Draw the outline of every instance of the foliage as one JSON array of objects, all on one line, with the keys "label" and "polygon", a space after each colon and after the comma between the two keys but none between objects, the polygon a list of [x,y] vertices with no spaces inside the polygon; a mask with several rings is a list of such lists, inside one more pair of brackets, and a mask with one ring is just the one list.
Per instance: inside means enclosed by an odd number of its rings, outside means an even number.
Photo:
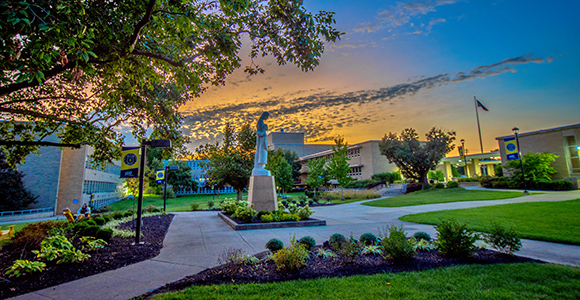
[{"label": "foliage", "polygon": [[372,184],[376,182],[376,180],[372,179],[365,179],[363,180],[355,180],[349,183],[346,187],[349,188],[354,188],[359,189],[366,188],[367,185]]},{"label": "foliage", "polygon": [[311,251],[312,248],[316,246],[316,242],[315,239],[310,236],[306,236],[298,240],[298,243],[304,245],[304,247],[307,249],[305,250]]},{"label": "foliage", "polygon": [[270,214],[265,214],[259,217],[262,222],[269,223],[274,221],[274,217]]},{"label": "foliage", "polygon": [[75,233],[82,234],[83,230],[89,226],[86,222],[76,222],[78,223],[74,223],[73,228],[72,228]]},{"label": "foliage", "polygon": [[270,170],[273,177],[275,177],[275,184],[278,189],[285,192],[291,191],[294,183],[292,166],[287,160],[284,155],[285,151],[280,148],[275,151],[269,150],[268,153],[268,161],[266,167],[266,169]]},{"label": "foliage", "polygon": [[220,209],[224,211],[224,212],[228,214],[232,214],[236,211],[237,207],[237,203],[238,201],[232,198],[226,198],[225,200],[220,203]]},{"label": "foliage", "polygon": [[414,240],[413,238],[411,241],[414,249],[416,250],[414,251],[419,251],[424,252],[429,251],[435,248],[435,245],[431,242],[428,241],[424,239]]},{"label": "foliage", "polygon": [[380,173],[372,175],[371,179],[375,181],[386,181],[390,183],[394,183],[394,181],[401,180],[401,176],[399,172],[394,172],[388,173],[390,172],[383,172],[385,173]]},{"label": "foliage", "polygon": [[[522,156],[523,167],[524,167],[525,180],[528,182],[534,182],[538,180],[551,181],[553,175],[557,173],[555,169],[551,165],[558,156],[554,154],[546,152],[544,153],[536,153],[528,152]],[[516,182],[522,182],[522,174],[519,160],[510,160],[504,167],[505,172],[511,175],[511,179]]]},{"label": "foliage", "polygon": [[344,188],[354,179],[347,174],[351,171],[350,164],[347,162],[351,159],[347,157],[348,144],[344,142],[344,137],[334,139],[335,145],[332,145],[332,149],[333,153],[327,165],[327,171],[331,178],[337,180],[340,187]]},{"label": "foliage", "polygon": [[312,70],[317,66],[324,47],[324,41],[335,41],[342,34],[331,26],[334,22],[333,13],[323,11],[313,14],[307,12],[300,1],[144,1],[136,2],[124,1],[102,2],[62,0],[56,5],[52,0],[42,0],[31,2],[2,2],[0,11],[5,12],[0,20],[2,30],[0,90],[0,112],[4,115],[0,130],[0,140],[24,142],[7,147],[10,165],[21,162],[26,155],[38,150],[38,142],[54,133],[61,142],[70,144],[91,141],[95,150],[93,157],[99,161],[110,161],[118,156],[124,138],[119,129],[128,125],[136,140],[144,140],[147,127],[153,127],[162,137],[172,139],[176,148],[186,141],[179,132],[182,118],[178,108],[192,98],[200,96],[210,85],[224,84],[227,76],[242,65],[240,54],[244,40],[251,40],[250,59],[245,69],[250,75],[265,72],[253,60],[266,55],[273,55],[279,65],[293,63],[304,71]]},{"label": "foliage", "polygon": [[300,221],[300,217],[296,214],[291,214],[285,213],[287,214],[282,214],[281,219],[281,221]]},{"label": "foliage", "polygon": [[201,204],[197,203],[194,203],[192,204],[191,205],[191,210],[193,211],[197,211],[199,209],[199,205]]},{"label": "foliage", "polygon": [[309,251],[300,243],[296,243],[294,235],[291,238],[291,244],[289,248],[284,247],[273,254],[271,258],[276,265],[278,270],[286,271],[288,272],[297,270],[302,266],[306,265],[306,261],[309,256]]},{"label": "foliage", "polygon": [[208,200],[207,203],[208,209],[211,210],[214,208],[215,204],[213,200]]},{"label": "foliage", "polygon": [[40,248],[42,242],[48,235],[50,230],[57,228],[62,228],[68,224],[64,222],[50,221],[43,221],[41,222],[33,223],[29,224],[20,230],[15,233],[14,241],[13,239],[12,243],[13,245],[26,251]]},{"label": "foliage", "polygon": [[117,220],[123,218],[123,213],[121,212],[115,212],[113,215],[113,219]]},{"label": "foliage", "polygon": [[457,188],[459,187],[459,183],[454,181],[449,181],[446,185],[447,188]]},{"label": "foliage", "polygon": [[26,209],[29,205],[37,202],[36,200],[38,197],[34,195],[26,189],[22,180],[25,175],[24,173],[10,167],[2,150],[0,148],[0,200],[0,211],[10,211]]},{"label": "foliage", "polygon": [[83,236],[87,236],[96,237],[97,232],[101,229],[98,225],[89,225],[83,230],[82,234]]},{"label": "foliage", "polygon": [[203,160],[201,163],[207,175],[209,184],[219,186],[228,184],[234,188],[237,192],[237,200],[242,200],[242,190],[248,186],[251,174],[254,164],[254,159],[256,143],[256,134],[255,130],[251,129],[249,124],[244,124],[238,132],[228,123],[224,127],[222,143],[217,142],[214,144],[209,143],[198,147],[195,151],[198,159]]},{"label": "foliage", "polygon": [[260,261],[258,258],[252,255],[243,255],[241,259],[242,259],[242,263],[246,264],[247,265],[255,265],[259,263]]},{"label": "foliage", "polygon": [[336,252],[341,255],[346,263],[352,263],[362,252],[364,245],[361,243],[355,240],[352,235],[343,242],[339,242],[331,243],[331,245]]},{"label": "foliage", "polygon": [[437,166],[440,160],[445,157],[445,154],[454,149],[453,143],[456,133],[453,131],[445,132],[444,130],[433,127],[425,136],[427,141],[422,145],[418,139],[419,137],[415,130],[411,128],[403,130],[400,136],[395,133],[390,132],[384,136],[381,143],[379,143],[379,148],[382,154],[388,159],[389,163],[394,163],[399,169],[402,175],[406,178],[413,179],[421,182],[424,186],[428,186],[427,174],[429,170],[434,170]]},{"label": "foliage", "polygon": [[[326,176],[326,172],[325,165],[326,162],[324,158],[317,159],[312,159],[307,162],[308,172],[308,176],[306,182],[309,187],[316,189],[323,186],[327,185],[328,183]],[[316,195],[313,197],[316,198]]]},{"label": "foliage", "polygon": [[297,214],[299,209],[298,205],[294,203],[290,203],[287,208],[289,213],[293,214]]},{"label": "foliage", "polygon": [[380,246],[376,245],[365,245],[361,252],[363,254],[378,255],[382,255],[383,253]]},{"label": "foliage", "polygon": [[346,239],[344,235],[337,233],[333,234],[332,234],[329,239],[329,244],[331,244],[332,245],[336,243],[341,244],[346,243]]},{"label": "foliage", "polygon": [[105,223],[105,219],[101,217],[96,217],[93,219],[97,225],[104,225]]},{"label": "foliage", "polygon": [[62,253],[59,260],[58,259],[57,264],[68,263],[78,263],[88,259],[90,255],[84,253],[83,254],[81,250],[78,250],[73,248],[71,249],[65,249]]},{"label": "foliage", "polygon": [[301,219],[307,219],[316,211],[311,210],[309,206],[307,205],[306,205],[299,208],[297,214],[300,218]]},{"label": "foliage", "polygon": [[459,177],[461,178],[457,178],[457,182],[479,182],[480,180],[480,178],[466,177]]},{"label": "foliage", "polygon": [[5,275],[10,276],[18,277],[35,272],[41,272],[45,270],[46,264],[42,262],[37,261],[21,260],[16,260],[12,266],[6,269]]},{"label": "foliage", "polygon": [[434,188],[439,189],[445,188],[445,184],[440,182],[439,182],[435,184],[434,187]]},{"label": "foliage", "polygon": [[441,170],[437,170],[435,171],[429,171],[427,175],[428,180],[429,179],[433,179],[441,181],[445,180],[445,176],[443,172]]},{"label": "foliage", "polygon": [[134,216],[134,212],[130,211],[127,211],[123,213],[123,217],[125,218]]},{"label": "foliage", "polygon": [[393,226],[388,226],[381,231],[379,233],[381,240],[381,247],[385,255],[389,256],[396,260],[403,260],[412,258],[415,254],[415,249],[412,242],[407,239],[406,234],[404,230],[402,225],[398,226],[392,225]]},{"label": "foliage", "polygon": [[274,238],[273,238],[266,243],[265,247],[273,253],[274,253],[282,249],[284,246],[283,242],[278,239]]},{"label": "foliage", "polygon": [[97,224],[94,220],[90,219],[85,219],[85,221],[84,222],[89,225],[92,226],[98,225]]},{"label": "foliage", "polygon": [[501,252],[512,255],[519,250],[522,246],[521,240],[516,230],[512,227],[506,228],[499,224],[493,221],[491,228],[485,230],[490,233],[484,234],[484,240],[488,243],[495,249]]},{"label": "foliage", "polygon": [[412,182],[414,183],[407,183],[406,186],[406,193],[411,193],[423,190],[425,187],[422,183],[416,182]]},{"label": "foliage", "polygon": [[327,250],[323,248],[319,248],[316,254],[319,257],[323,258],[327,258],[336,257],[336,254],[331,251],[332,250]]},{"label": "foliage", "polygon": [[413,235],[413,239],[414,238],[418,241],[420,240],[431,241],[431,237],[428,233],[420,231],[419,232],[415,232]]},{"label": "foliage", "polygon": [[107,228],[100,228],[96,233],[96,238],[102,240],[106,241],[104,242],[109,242],[111,239],[114,233],[115,232],[111,229]]},{"label": "foliage", "polygon": [[379,242],[378,238],[373,234],[371,233],[363,233],[359,238],[360,242],[367,246],[370,245],[377,245]]},{"label": "foliage", "polygon": [[257,213],[252,207],[248,206],[239,206],[236,210],[235,215],[240,219],[246,222],[251,222],[257,215]]},{"label": "foliage", "polygon": [[[96,251],[97,249],[104,248],[104,246],[108,244],[105,240],[101,239],[97,239],[93,237],[81,237],[80,240],[86,245],[83,245],[83,250],[87,249],[89,251]],[[112,231],[111,229],[111,233],[112,235]]]},{"label": "foliage", "polygon": [[235,248],[229,248],[223,253],[219,255],[218,262],[220,264],[224,264],[232,268],[239,264],[244,263],[244,262],[246,255],[245,255],[243,250]]},{"label": "foliage", "polygon": [[474,243],[478,238],[478,234],[467,228],[467,223],[460,223],[453,219],[449,219],[448,221],[443,221],[434,228],[437,230],[437,239],[436,244],[439,251],[442,255],[452,257],[466,257],[471,255],[474,248]]},{"label": "foliage", "polygon": [[563,180],[552,181],[550,180],[540,180],[542,179],[532,182],[532,187],[533,189],[542,190],[550,190],[559,191],[572,190],[573,188],[573,184],[571,181]]}]

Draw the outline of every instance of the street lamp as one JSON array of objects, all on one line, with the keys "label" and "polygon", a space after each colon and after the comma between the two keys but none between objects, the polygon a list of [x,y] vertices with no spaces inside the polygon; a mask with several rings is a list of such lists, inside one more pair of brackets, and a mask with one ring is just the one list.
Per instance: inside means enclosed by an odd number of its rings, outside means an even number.
[{"label": "street lamp", "polygon": [[515,127],[511,129],[513,130],[512,131],[515,135],[517,148],[518,150],[518,154],[520,162],[521,171],[522,175],[522,181],[524,186],[524,190],[523,194],[527,195],[529,193],[527,189],[527,184],[525,179],[524,170],[522,159],[521,151],[519,143],[519,139],[518,135],[519,131],[519,128]]},{"label": "street lamp", "polygon": [[142,216],[143,188],[144,184],[144,173],[146,154],[146,146],[150,146],[153,148],[171,148],[171,140],[154,140],[146,141],[146,140],[141,143],[141,155],[139,171],[139,192],[137,212],[136,234],[135,241],[135,245],[140,244],[140,239]]},{"label": "street lamp", "polygon": [[465,151],[464,143],[465,141],[466,140],[462,139],[460,141],[462,144],[462,148],[461,155],[460,159],[462,159],[464,163],[464,175],[466,178],[468,173],[467,170],[467,165]]}]

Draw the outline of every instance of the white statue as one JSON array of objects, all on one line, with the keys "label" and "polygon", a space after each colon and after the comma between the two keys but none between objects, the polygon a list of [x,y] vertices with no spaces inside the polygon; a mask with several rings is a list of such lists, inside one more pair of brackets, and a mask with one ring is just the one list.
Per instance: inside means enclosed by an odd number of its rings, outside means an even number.
[{"label": "white statue", "polygon": [[261,116],[257,123],[257,127],[256,148],[255,156],[254,167],[252,171],[252,176],[271,176],[270,171],[266,170],[265,167],[267,163],[267,151],[268,153],[267,136],[268,126],[263,122],[269,118],[269,112],[264,112]]}]

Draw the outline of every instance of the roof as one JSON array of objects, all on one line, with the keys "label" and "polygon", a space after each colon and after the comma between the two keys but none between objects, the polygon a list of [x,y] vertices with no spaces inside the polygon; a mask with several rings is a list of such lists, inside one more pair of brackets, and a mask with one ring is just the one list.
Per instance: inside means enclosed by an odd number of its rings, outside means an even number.
[{"label": "roof", "polygon": [[[298,161],[308,160],[309,159],[323,156],[328,155],[333,153],[333,150],[327,150],[325,151],[319,152],[304,156],[299,158]],[[362,144],[374,142],[380,142],[380,140],[368,140],[363,142],[362,142],[351,145],[348,145],[348,150],[360,148],[362,147]]]},{"label": "roof", "polygon": [[[523,133],[519,133],[518,136],[520,137],[532,135],[541,134],[551,132],[561,131],[563,130],[575,128],[580,128],[580,123],[576,124],[575,124],[558,127],[546,129],[541,129],[536,131],[532,131]],[[496,140],[505,140],[503,139],[514,137],[514,135],[513,134],[505,136],[497,137],[496,136]]]}]

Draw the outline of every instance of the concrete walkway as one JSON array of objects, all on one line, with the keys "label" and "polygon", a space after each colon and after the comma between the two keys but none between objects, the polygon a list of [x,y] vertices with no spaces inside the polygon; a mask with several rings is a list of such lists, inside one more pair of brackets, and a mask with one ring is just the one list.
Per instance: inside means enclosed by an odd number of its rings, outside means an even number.
[{"label": "concrete walkway", "polygon": [[[433,226],[404,222],[397,220],[402,215],[441,210],[467,208],[512,203],[547,201],[562,201],[580,198],[580,191],[569,192],[548,192],[544,194],[501,200],[461,202],[393,208],[382,208],[360,205],[361,202],[327,207],[316,207],[314,217],[327,220],[327,226],[303,228],[270,229],[247,231],[234,231],[221,220],[215,212],[190,212],[176,213],[165,240],[160,255],[150,260],[34,292],[14,298],[17,299],[63,299],[78,296],[81,290],[83,299],[127,299],[140,295],[169,283],[219,264],[218,259],[228,248],[242,249],[248,254],[254,254],[265,250],[264,246],[269,239],[278,238],[288,245],[292,234],[298,239],[307,235],[311,236],[319,243],[328,239],[334,232],[357,237],[366,232],[378,233],[378,229],[388,225],[402,224],[409,235],[417,231],[425,231],[435,237],[436,232]],[[523,240],[523,246],[518,255],[539,259],[551,262],[580,266],[580,246],[574,246],[528,240]]]}]

